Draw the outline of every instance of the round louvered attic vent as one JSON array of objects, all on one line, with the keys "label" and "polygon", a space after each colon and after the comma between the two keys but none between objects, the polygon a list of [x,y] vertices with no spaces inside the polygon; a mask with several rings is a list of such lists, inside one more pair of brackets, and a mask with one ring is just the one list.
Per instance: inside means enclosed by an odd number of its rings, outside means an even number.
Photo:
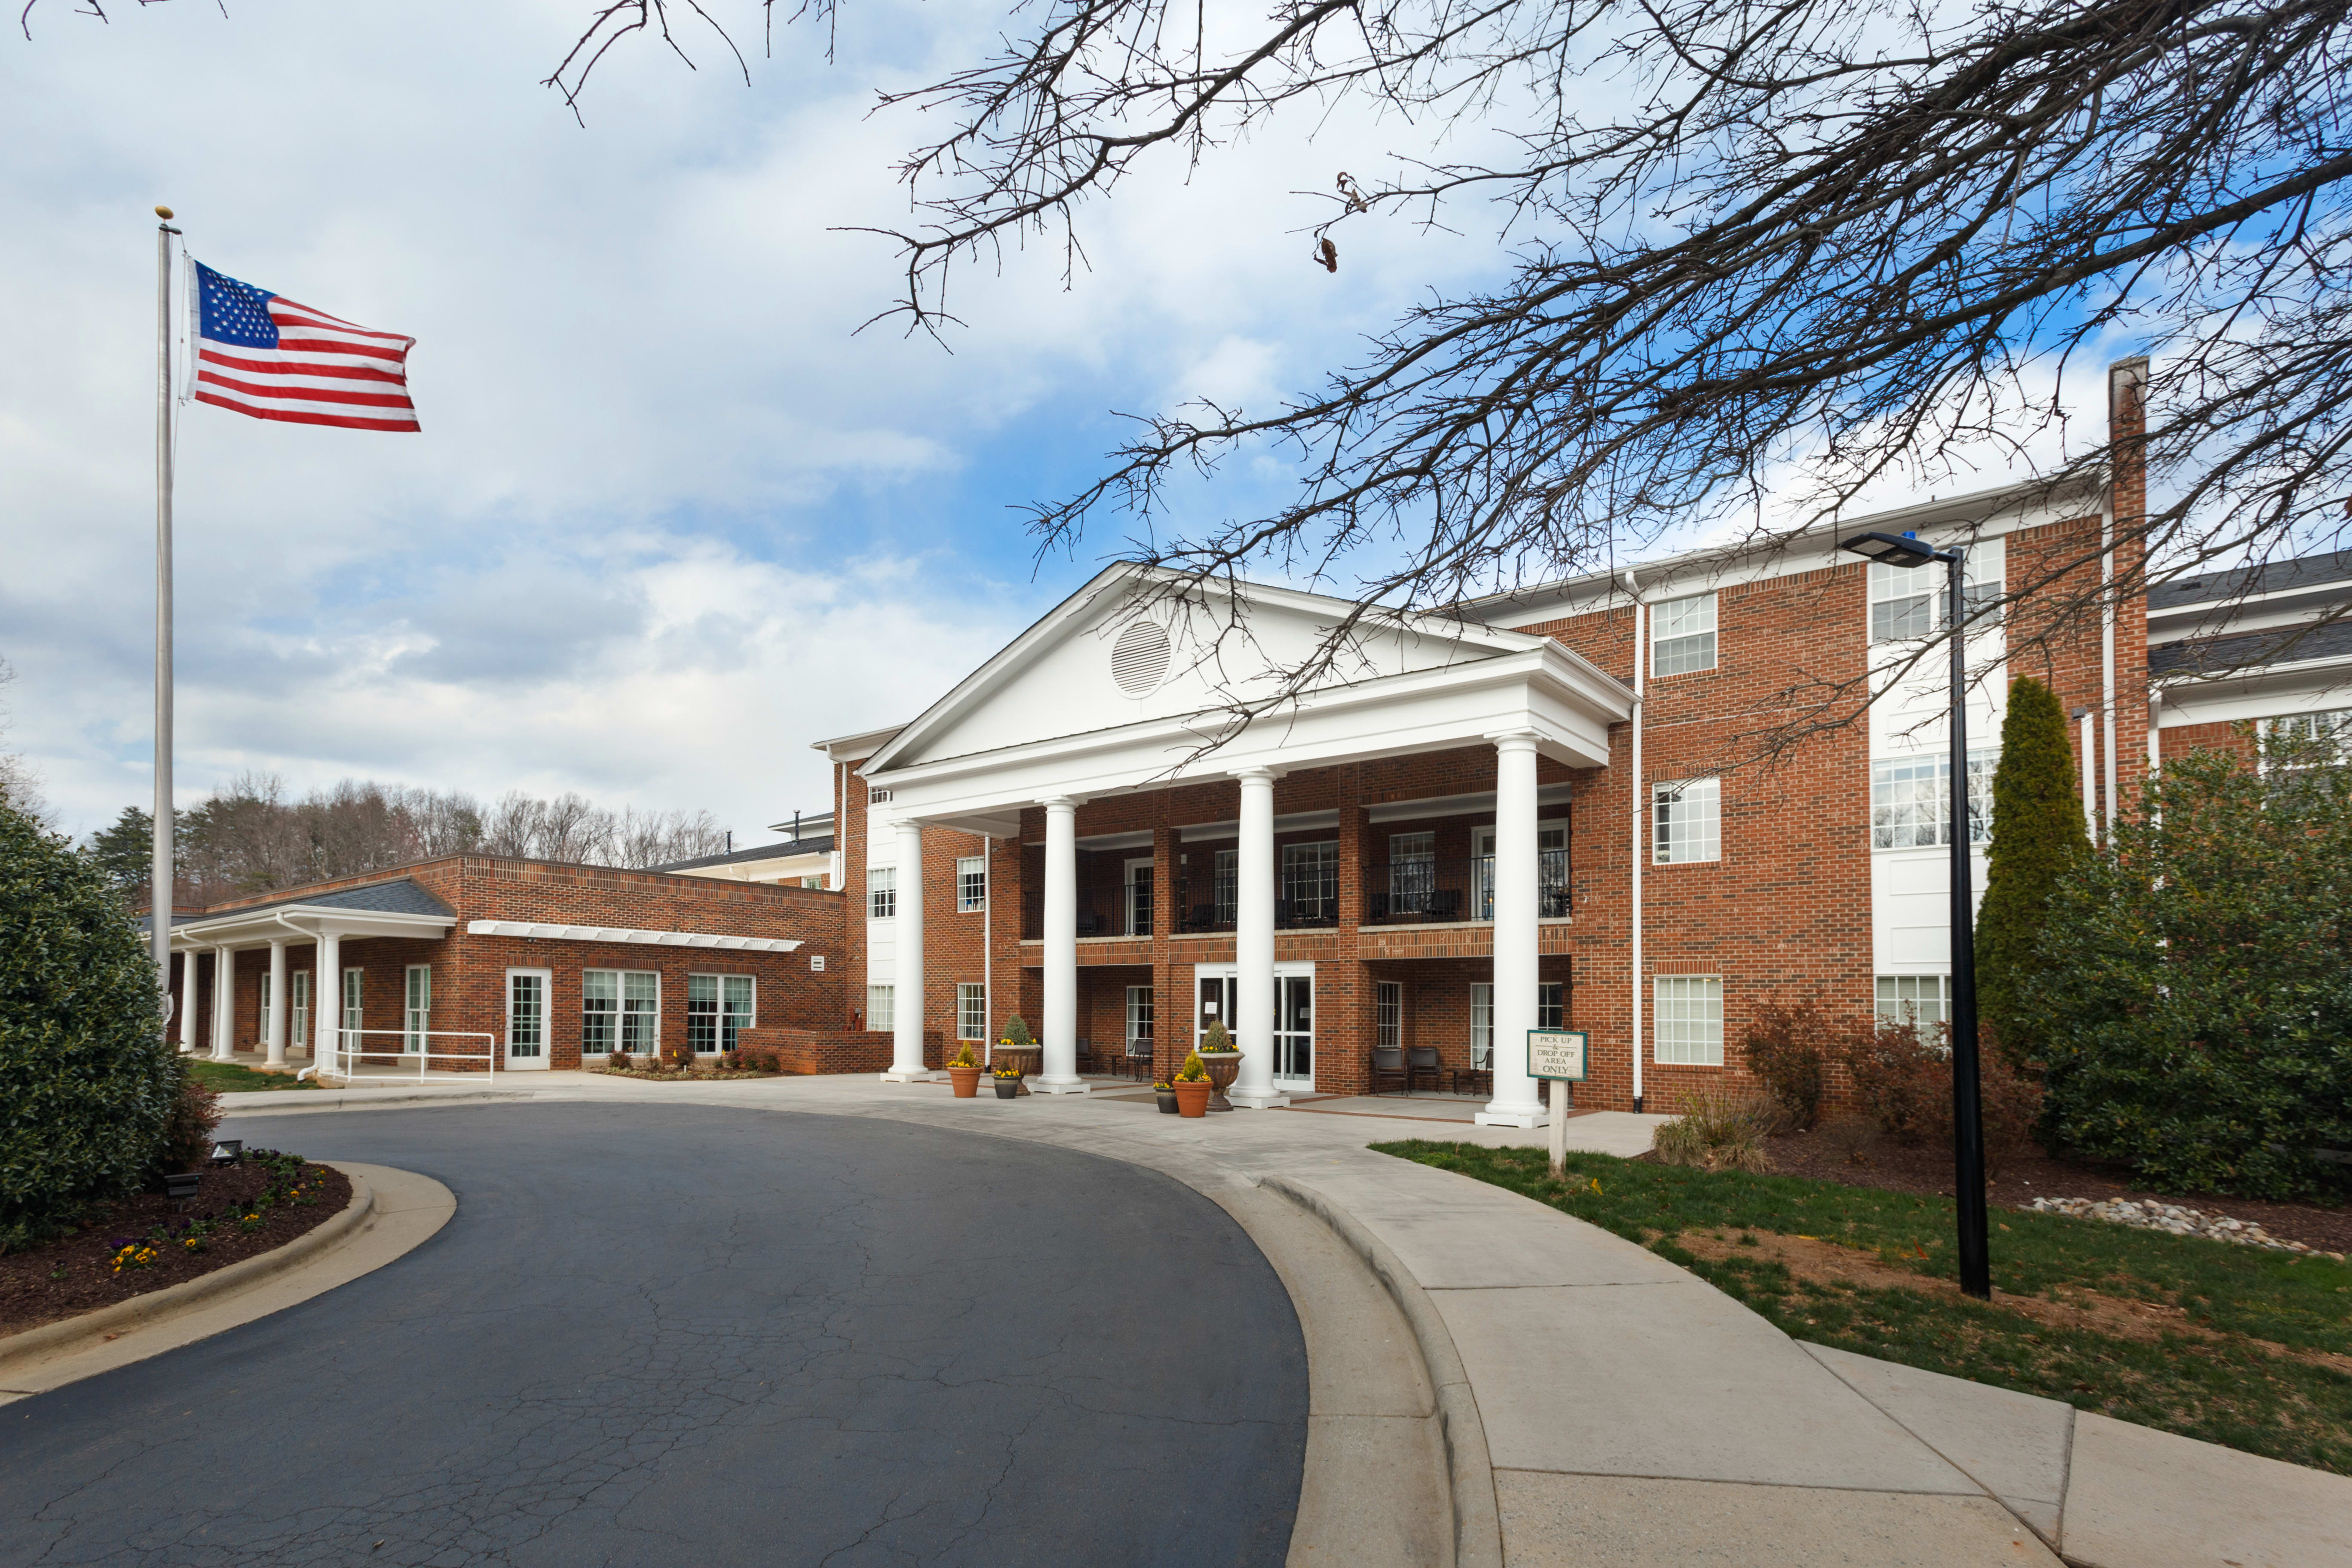
[{"label": "round louvered attic vent", "polygon": [[1166,675],[1171,658],[1171,642],[1166,629],[1150,619],[1139,619],[1129,624],[1118,637],[1111,654],[1111,671],[1119,689],[1130,697],[1141,697],[1155,689]]}]

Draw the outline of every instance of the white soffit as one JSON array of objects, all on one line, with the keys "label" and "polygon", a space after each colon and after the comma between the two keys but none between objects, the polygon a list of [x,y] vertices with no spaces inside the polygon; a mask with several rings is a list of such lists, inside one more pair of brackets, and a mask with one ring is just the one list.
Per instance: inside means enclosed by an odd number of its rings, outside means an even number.
[{"label": "white soffit", "polygon": [[480,936],[499,936],[730,951],[790,952],[803,945],[800,941],[706,933],[695,933],[478,919],[467,923],[467,934]]}]

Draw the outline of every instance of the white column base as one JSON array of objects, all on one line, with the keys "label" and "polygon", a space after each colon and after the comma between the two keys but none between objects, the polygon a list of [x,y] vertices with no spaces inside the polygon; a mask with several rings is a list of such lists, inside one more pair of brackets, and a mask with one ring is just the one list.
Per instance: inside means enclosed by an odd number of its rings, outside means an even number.
[{"label": "white column base", "polygon": [[1033,1093],[1057,1094],[1088,1094],[1092,1086],[1080,1077],[1062,1078],[1041,1076],[1029,1080]]},{"label": "white column base", "polygon": [[879,1075],[880,1082],[903,1084],[940,1082],[946,1077],[943,1073],[926,1068],[903,1070],[898,1069],[887,1070]]},{"label": "white column base", "polygon": [[1539,1104],[1531,1110],[1497,1110],[1491,1108],[1475,1113],[1474,1120],[1475,1125],[1530,1130],[1549,1126],[1550,1113]]},{"label": "white column base", "polygon": [[1245,1089],[1235,1087],[1227,1091],[1226,1100],[1236,1109],[1263,1110],[1283,1108],[1290,1105],[1289,1094],[1276,1089],[1266,1088]]}]

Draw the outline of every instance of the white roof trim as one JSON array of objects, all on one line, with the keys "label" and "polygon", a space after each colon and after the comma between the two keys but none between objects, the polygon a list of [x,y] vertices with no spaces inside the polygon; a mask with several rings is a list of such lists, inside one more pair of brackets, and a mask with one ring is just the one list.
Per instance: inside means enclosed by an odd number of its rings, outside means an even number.
[{"label": "white roof trim", "polygon": [[749,952],[790,952],[803,945],[800,941],[718,934],[649,931],[634,929],[488,920],[475,920],[467,924],[468,935],[514,937]]}]

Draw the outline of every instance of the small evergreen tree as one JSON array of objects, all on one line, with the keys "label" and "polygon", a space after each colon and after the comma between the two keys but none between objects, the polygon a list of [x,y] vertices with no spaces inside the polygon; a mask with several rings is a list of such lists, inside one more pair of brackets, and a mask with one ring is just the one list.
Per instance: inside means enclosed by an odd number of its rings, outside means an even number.
[{"label": "small evergreen tree", "polygon": [[88,1201],[122,1193],[140,1183],[162,1159],[180,1095],[181,1065],[163,1037],[162,997],[146,944],[118,895],[93,864],[23,812],[0,803],[0,1252],[27,1245],[65,1226]]},{"label": "small evergreen tree", "polygon": [[2065,716],[2053,692],[2038,680],[2023,677],[2010,687],[1999,764],[1994,776],[1987,883],[1975,926],[1979,1016],[2013,1062],[2040,1058],[2048,1033],[2023,1001],[2053,890],[2063,877],[2084,859],[2091,847],[2082,809]]},{"label": "small evergreen tree", "polygon": [[152,817],[135,805],[124,807],[114,825],[91,835],[82,851],[120,895],[128,900],[144,889],[152,877]]}]

